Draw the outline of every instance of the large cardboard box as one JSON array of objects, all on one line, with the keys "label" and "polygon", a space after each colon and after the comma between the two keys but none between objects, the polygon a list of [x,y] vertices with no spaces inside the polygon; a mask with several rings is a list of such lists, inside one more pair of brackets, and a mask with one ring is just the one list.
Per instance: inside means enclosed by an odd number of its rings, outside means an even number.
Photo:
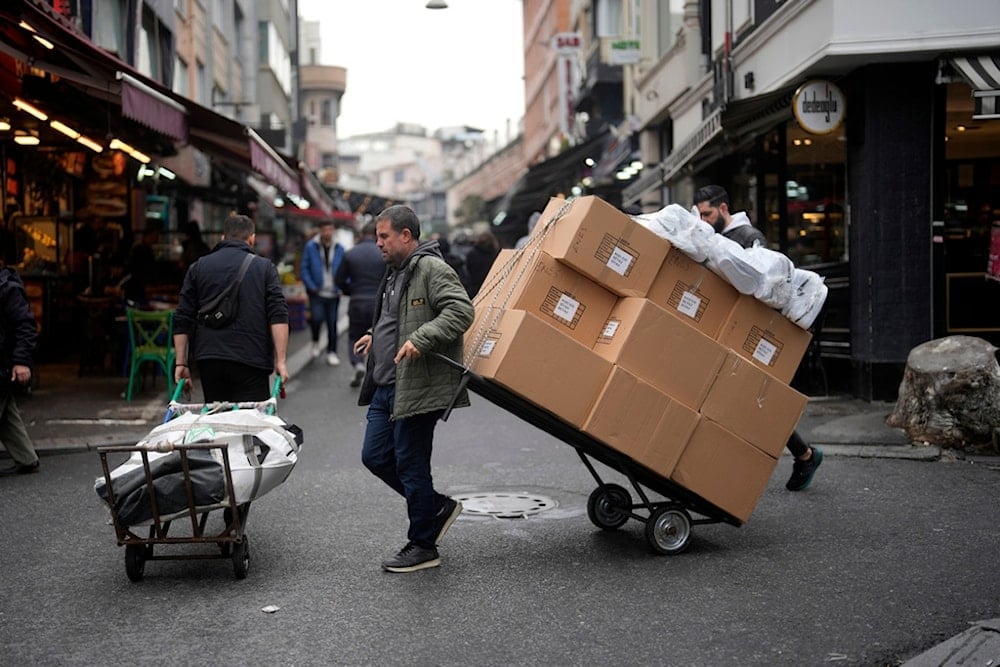
[{"label": "large cardboard box", "polygon": [[676,314],[692,326],[713,338],[717,337],[737,300],[740,294],[732,285],[702,264],[696,262],[676,247],[671,247],[646,296],[658,305]]},{"label": "large cardboard box", "polygon": [[668,477],[673,470],[698,421],[697,413],[684,406],[624,369],[616,366],[595,401],[594,406],[583,425],[582,430],[664,477]]},{"label": "large cardboard box", "polygon": [[530,312],[562,333],[589,347],[600,332],[618,297],[571,267],[556,260],[546,253],[538,250],[505,250],[498,256],[480,292],[474,300],[477,312],[476,326],[487,309],[522,310]]},{"label": "large cardboard box", "polygon": [[589,415],[593,403],[611,371],[612,365],[576,341],[563,335],[531,313],[521,310],[504,310],[496,326],[489,331],[472,356],[471,371],[493,381],[554,414],[578,429]]},{"label": "large cardboard box", "polygon": [[734,352],[730,351],[717,376],[701,408],[701,414],[738,435],[774,458],[780,457],[788,440],[808,402],[806,397],[757,367],[753,363]]},{"label": "large cardboard box", "polygon": [[748,295],[741,295],[731,311],[718,338],[719,342],[734,350],[786,384],[790,383],[809,344],[812,336],[809,332],[799,327],[786,318],[778,311]]},{"label": "large cardboard box", "polygon": [[711,420],[702,417],[698,423],[673,472],[670,479],[744,522],[750,517],[776,466],[777,460]]},{"label": "large cardboard box", "polygon": [[619,300],[609,316],[605,326],[593,346],[594,351],[605,359],[622,367],[695,411],[699,409],[727,353],[724,347],[671,313],[645,298],[627,297]]},{"label": "large cardboard box", "polygon": [[544,233],[540,248],[558,260],[565,263],[620,296],[645,296],[670,247],[669,242],[632,220],[629,216],[596,196],[585,196],[572,199],[563,215],[546,229],[546,224],[555,217],[567,202],[561,198],[551,198],[534,231],[539,238]]}]

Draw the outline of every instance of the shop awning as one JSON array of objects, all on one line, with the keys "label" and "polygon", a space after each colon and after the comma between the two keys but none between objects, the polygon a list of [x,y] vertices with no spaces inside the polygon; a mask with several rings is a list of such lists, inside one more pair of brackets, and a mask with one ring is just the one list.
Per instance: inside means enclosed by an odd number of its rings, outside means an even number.
[{"label": "shop awning", "polygon": [[953,57],[950,61],[952,66],[972,88],[975,106],[973,119],[993,119],[1000,118],[1000,55],[984,55]]},{"label": "shop awning", "polygon": [[122,115],[180,142],[187,139],[186,104],[156,88],[163,87],[137,72],[118,57],[98,47],[65,18],[54,12],[51,5],[35,0],[7,0],[0,11],[0,51],[79,86],[86,92],[102,99],[115,100],[120,104]]},{"label": "shop awning", "polygon": [[302,188],[302,195],[310,202],[312,207],[317,209],[328,215],[333,214],[336,210],[336,203],[333,198],[325,189],[314,174],[304,162],[299,162],[299,169],[300,177]]}]

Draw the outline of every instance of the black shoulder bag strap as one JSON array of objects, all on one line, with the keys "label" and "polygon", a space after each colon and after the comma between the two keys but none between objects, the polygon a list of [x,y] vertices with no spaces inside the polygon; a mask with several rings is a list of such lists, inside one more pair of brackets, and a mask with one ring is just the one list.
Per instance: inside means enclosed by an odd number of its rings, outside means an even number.
[{"label": "black shoulder bag strap", "polygon": [[255,256],[253,252],[248,253],[241,266],[235,282],[237,286],[241,283],[244,276],[250,264]]}]

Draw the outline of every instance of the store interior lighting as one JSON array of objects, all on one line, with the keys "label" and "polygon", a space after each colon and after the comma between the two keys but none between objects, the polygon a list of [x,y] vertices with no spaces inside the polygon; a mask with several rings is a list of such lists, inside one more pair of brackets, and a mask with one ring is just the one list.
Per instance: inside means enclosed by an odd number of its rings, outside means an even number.
[{"label": "store interior lighting", "polygon": [[48,49],[53,51],[54,45],[50,41],[38,35],[36,30],[29,24],[25,21],[21,20],[19,26],[31,33],[33,38]]},{"label": "store interior lighting", "polygon": [[426,8],[431,9],[444,9],[448,7],[447,3],[443,0],[429,0],[425,6]]},{"label": "store interior lighting", "polygon": [[92,140],[85,136],[81,135],[76,138],[77,142],[86,147],[99,154],[103,152],[103,147],[98,143]]},{"label": "store interior lighting", "polygon": [[16,131],[14,138],[15,142],[20,145],[27,145],[31,146],[38,145],[40,141],[36,133],[23,131]]},{"label": "store interior lighting", "polygon": [[150,157],[139,151],[128,144],[116,138],[110,142],[109,147],[112,150],[120,150],[126,153],[138,161],[147,164],[151,161]]},{"label": "store interior lighting", "polygon": [[13,105],[19,109],[28,113],[42,121],[48,121],[48,115],[30,104],[16,97],[13,101]]},{"label": "store interior lighting", "polygon": [[10,131],[11,127],[9,120],[5,118],[0,118],[0,131]]}]

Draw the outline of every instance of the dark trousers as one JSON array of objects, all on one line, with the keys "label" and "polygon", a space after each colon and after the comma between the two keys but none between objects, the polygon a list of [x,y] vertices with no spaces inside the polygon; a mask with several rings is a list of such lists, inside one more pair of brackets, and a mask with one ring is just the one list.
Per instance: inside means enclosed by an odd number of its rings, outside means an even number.
[{"label": "dark trousers", "polygon": [[794,457],[798,458],[804,455],[808,451],[808,446],[795,430],[793,432],[786,444],[787,448]]},{"label": "dark trousers", "polygon": [[367,425],[363,444],[362,461],[369,470],[406,499],[409,522],[408,539],[424,548],[433,548],[435,539],[435,516],[447,498],[434,490],[430,465],[434,428],[443,411],[438,410],[397,420],[392,419],[395,389],[394,385],[376,387],[367,415]]},{"label": "dark trousers", "polygon": [[337,344],[337,320],[339,308],[339,297],[322,297],[314,294],[309,296],[310,308],[310,324],[313,343],[318,342],[321,330],[324,323],[326,324],[328,337],[327,351],[335,353]]},{"label": "dark trousers", "polygon": [[349,358],[352,365],[364,364],[366,358],[354,352],[354,342],[367,333],[368,328],[372,326],[374,314],[375,300],[359,299],[351,297],[348,307],[349,322],[348,327]]},{"label": "dark trousers", "polygon": [[237,402],[264,401],[270,398],[269,380],[271,373],[267,371],[238,362],[212,359],[197,361],[205,402]]}]

